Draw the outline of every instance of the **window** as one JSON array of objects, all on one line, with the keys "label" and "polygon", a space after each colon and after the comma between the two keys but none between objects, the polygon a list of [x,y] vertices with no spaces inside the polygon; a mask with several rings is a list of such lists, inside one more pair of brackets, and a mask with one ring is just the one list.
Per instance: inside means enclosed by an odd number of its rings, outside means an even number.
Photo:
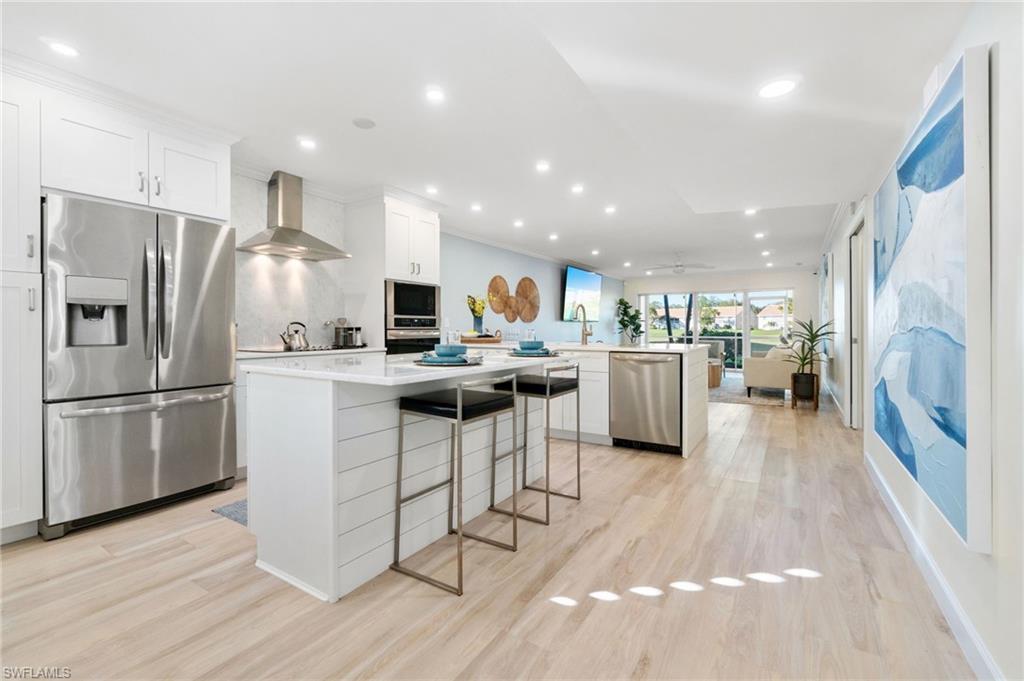
[{"label": "window", "polygon": [[719,343],[724,367],[735,370],[742,369],[744,357],[762,355],[779,342],[780,336],[791,332],[793,323],[793,290],[786,289],[763,291],[737,291],[721,293],[653,293],[640,295],[639,302],[647,342],[691,343],[702,339]]}]

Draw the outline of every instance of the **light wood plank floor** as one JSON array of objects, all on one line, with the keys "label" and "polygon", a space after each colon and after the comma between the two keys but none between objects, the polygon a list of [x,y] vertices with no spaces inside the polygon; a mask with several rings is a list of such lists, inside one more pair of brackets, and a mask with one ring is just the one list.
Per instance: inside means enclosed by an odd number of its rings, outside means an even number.
[{"label": "light wood plank floor", "polygon": [[[584,501],[553,500],[553,526],[522,523],[519,553],[468,543],[466,595],[460,599],[393,572],[385,573],[332,606],[321,603],[253,567],[256,543],[244,528],[209,511],[244,495],[244,486],[85,531],[46,544],[36,538],[3,548],[0,590],[3,665],[70,666],[73,678],[610,678],[966,678],[972,674],[863,468],[858,434],[844,428],[824,400],[822,412],[730,404],[711,404],[709,438],[690,459],[595,446],[584,448]],[[451,539],[444,539],[411,558],[413,564],[450,575]],[[556,481],[567,480],[572,448],[559,442]],[[474,523],[477,531],[501,531],[509,520],[484,518]],[[785,583],[763,583],[746,576],[757,571],[783,576]],[[823,576],[809,580],[784,573],[791,568],[813,569]],[[645,597],[629,592],[634,586],[655,586],[665,594]],[[622,599],[604,603],[587,595],[600,590],[615,592]],[[746,583],[736,588],[711,583],[715,577],[734,577]],[[704,588],[690,593],[669,587],[682,580]],[[575,599],[576,607],[551,603],[554,595]]]}]

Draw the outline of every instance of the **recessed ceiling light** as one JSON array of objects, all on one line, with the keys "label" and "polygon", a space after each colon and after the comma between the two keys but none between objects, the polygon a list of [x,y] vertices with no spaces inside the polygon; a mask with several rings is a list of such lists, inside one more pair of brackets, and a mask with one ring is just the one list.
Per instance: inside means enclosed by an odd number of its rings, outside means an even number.
[{"label": "recessed ceiling light", "polygon": [[439,192],[438,191],[437,187],[433,185],[427,185],[425,189],[426,193],[430,195],[435,195]]},{"label": "recessed ceiling light", "polygon": [[766,236],[763,232],[759,232],[754,234],[754,238],[757,239],[762,239]]},{"label": "recessed ceiling light", "polygon": [[425,95],[427,100],[432,103],[438,104],[445,101],[445,94],[441,88],[437,86],[427,86]]},{"label": "recessed ceiling light", "polygon": [[574,194],[582,194],[584,190],[584,186],[578,183],[571,186],[571,192]]},{"label": "recessed ceiling light", "polygon": [[479,212],[483,209],[480,203],[475,203],[471,204],[470,209],[474,212]]},{"label": "recessed ceiling light", "polygon": [[550,240],[554,241],[558,239],[558,235],[559,234],[553,233],[549,235],[549,240]]},{"label": "recessed ceiling light", "polygon": [[631,262],[627,261],[623,263],[623,266],[629,268],[627,267],[631,267]]},{"label": "recessed ceiling light", "polygon": [[518,219],[513,222],[513,226],[517,228],[520,228],[524,226],[524,221],[519,219]]},{"label": "recessed ceiling light", "polygon": [[536,168],[537,172],[542,173],[547,173],[550,169],[550,165],[548,161],[544,160],[539,160],[536,164]]},{"label": "recessed ceiling light", "polygon": [[767,264],[766,262],[766,267],[770,267],[769,268],[773,267],[773,263],[772,262],[768,262]]},{"label": "recessed ceiling light", "polygon": [[316,141],[310,138],[306,137],[299,137],[298,142],[301,147],[308,150],[314,150],[317,146]]},{"label": "recessed ceiling light", "polygon": [[55,52],[63,56],[70,57],[75,57],[79,56],[78,50],[70,45],[61,42],[55,41],[45,38],[40,39],[45,43]]},{"label": "recessed ceiling light", "polygon": [[787,94],[793,91],[797,85],[796,81],[791,79],[780,79],[768,83],[762,86],[758,92],[759,96],[763,98],[776,98]]},{"label": "recessed ceiling light", "polygon": [[604,210],[606,214],[613,214],[615,213],[617,209],[615,205],[607,205]]},{"label": "recessed ceiling light", "polygon": [[648,271],[645,271],[645,275],[648,276],[650,276],[654,273],[650,270],[646,270]]},{"label": "recessed ceiling light", "polygon": [[599,255],[599,250],[597,249],[593,249],[591,252],[591,254],[595,256]]},{"label": "recessed ceiling light", "polygon": [[371,119],[363,117],[353,118],[352,122],[354,126],[360,129],[367,130],[374,128],[377,124]]},{"label": "recessed ceiling light", "polygon": [[753,216],[759,211],[755,208],[748,208],[744,210],[744,214],[748,216]]},{"label": "recessed ceiling light", "polygon": [[768,256],[772,253],[768,250],[765,250],[761,252],[761,255],[766,257],[767,256]]}]

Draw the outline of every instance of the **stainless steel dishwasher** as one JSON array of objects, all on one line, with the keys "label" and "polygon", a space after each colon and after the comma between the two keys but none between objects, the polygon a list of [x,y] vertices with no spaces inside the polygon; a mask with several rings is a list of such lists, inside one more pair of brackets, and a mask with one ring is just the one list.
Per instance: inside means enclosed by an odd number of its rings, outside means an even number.
[{"label": "stainless steel dishwasher", "polygon": [[646,353],[610,352],[610,434],[615,445],[650,450],[682,454],[681,392],[682,388],[682,356],[677,353]]}]

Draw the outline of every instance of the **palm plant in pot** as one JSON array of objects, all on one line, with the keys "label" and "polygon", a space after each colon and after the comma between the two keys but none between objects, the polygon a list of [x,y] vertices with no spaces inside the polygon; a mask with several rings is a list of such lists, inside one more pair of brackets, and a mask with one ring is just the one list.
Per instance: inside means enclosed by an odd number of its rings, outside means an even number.
[{"label": "palm plant in pot", "polygon": [[618,328],[618,333],[622,334],[623,338],[624,344],[633,345],[637,344],[643,331],[640,311],[632,306],[625,298],[619,298],[616,304],[617,308],[616,312]]},{"label": "palm plant in pot", "polygon": [[818,389],[818,377],[815,371],[815,365],[824,355],[824,342],[836,333],[831,329],[832,321],[816,326],[812,317],[809,321],[795,320],[796,327],[792,333],[793,341],[791,355],[786,360],[797,365],[797,371],[792,374],[793,399],[813,399]]}]

